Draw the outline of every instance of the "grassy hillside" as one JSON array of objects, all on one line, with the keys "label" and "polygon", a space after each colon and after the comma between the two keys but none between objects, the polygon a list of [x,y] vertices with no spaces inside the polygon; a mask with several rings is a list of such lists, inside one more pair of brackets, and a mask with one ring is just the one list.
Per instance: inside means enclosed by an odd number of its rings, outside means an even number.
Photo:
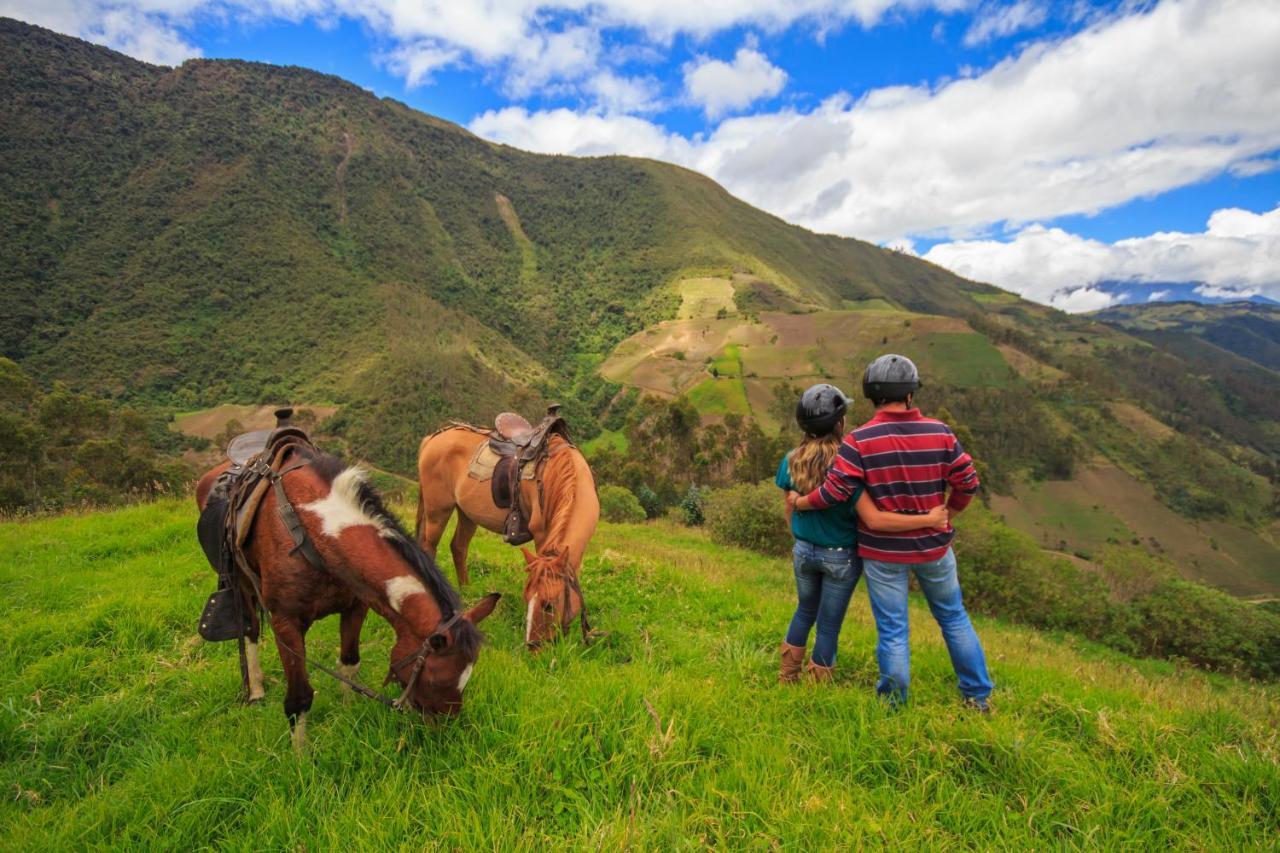
[{"label": "grassy hillside", "polygon": [[1093,315],[1108,323],[1156,340],[1181,339],[1198,339],[1273,371],[1280,370],[1280,306],[1241,302],[1213,305],[1185,302],[1120,305]]},{"label": "grassy hillside", "polygon": [[[485,533],[477,537],[470,598],[494,588],[508,595],[485,626],[490,635],[459,720],[433,727],[365,701],[342,702],[332,683],[318,675],[309,754],[293,757],[282,713],[279,661],[269,654],[267,705],[239,707],[233,646],[202,644],[192,627],[213,578],[193,537],[194,512],[187,502],[167,501],[113,512],[0,524],[0,588],[9,606],[0,630],[0,785],[0,827],[13,849],[124,846],[511,848],[553,845],[620,847],[964,845],[1027,848],[1101,846],[1238,848],[1270,846],[1280,814],[1280,696],[1276,689],[1129,659],[1074,640],[977,620],[998,685],[993,718],[975,717],[959,708],[944,647],[923,606],[913,607],[915,699],[907,711],[889,714],[874,698],[873,629],[863,592],[856,595],[844,632],[837,685],[830,689],[776,687],[774,650],[791,608],[791,578],[785,561],[714,546],[700,533],[663,526],[603,526],[585,563],[584,582],[595,622],[610,635],[589,648],[572,639],[533,658],[520,648],[519,555]],[[390,632],[375,617],[366,632],[363,679],[376,685],[384,668]],[[311,649],[323,660],[336,654],[336,626],[331,619],[311,632]]]}]

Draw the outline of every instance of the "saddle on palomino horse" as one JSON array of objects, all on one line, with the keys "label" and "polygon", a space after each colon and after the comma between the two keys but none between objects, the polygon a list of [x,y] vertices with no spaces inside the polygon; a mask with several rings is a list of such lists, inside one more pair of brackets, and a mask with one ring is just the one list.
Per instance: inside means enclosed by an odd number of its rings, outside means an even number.
[{"label": "saddle on palomino horse", "polygon": [[298,448],[315,449],[306,433],[291,424],[292,407],[276,410],[276,428],[252,431],[236,437],[228,444],[227,453],[231,466],[219,476],[211,490],[197,524],[198,539],[218,577],[218,587],[208,600],[199,622],[199,634],[208,641],[242,639],[251,630],[250,615],[245,609],[236,576],[238,572],[248,579],[261,606],[261,599],[256,577],[242,552],[256,513],[269,487],[278,489],[278,510],[299,551],[316,566],[321,563],[291,504],[282,497],[281,476],[303,463],[284,466],[284,460],[290,450]]},{"label": "saddle on palomino horse", "polygon": [[529,542],[533,537],[529,529],[531,508],[524,506],[520,486],[522,480],[535,480],[540,503],[542,499],[542,470],[551,453],[551,437],[558,435],[571,444],[567,423],[559,413],[560,404],[551,404],[541,422],[535,427],[519,414],[505,412],[497,415],[493,429],[485,429],[461,423],[454,424],[488,436],[488,442],[479,446],[469,474],[476,479],[491,479],[491,496],[497,508],[509,510],[503,529],[503,540],[509,544],[518,545]]}]

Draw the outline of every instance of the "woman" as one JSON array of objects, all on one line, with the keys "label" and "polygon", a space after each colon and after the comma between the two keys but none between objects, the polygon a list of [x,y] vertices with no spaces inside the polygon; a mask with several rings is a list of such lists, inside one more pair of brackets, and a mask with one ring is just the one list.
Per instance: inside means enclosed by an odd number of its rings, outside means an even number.
[{"label": "woman", "polygon": [[[870,497],[860,487],[850,500],[822,510],[800,513],[787,512],[794,538],[793,561],[798,598],[797,607],[781,647],[780,684],[798,682],[811,627],[817,622],[816,640],[808,669],[817,681],[830,681],[834,670],[839,633],[852,593],[863,570],[857,554],[857,524],[859,517],[868,529],[883,532],[898,532],[945,525],[947,519],[945,506],[921,515],[879,511]],[[800,445],[783,457],[775,481],[782,490],[806,494],[822,482],[839,449],[844,431],[847,399],[839,389],[826,383],[807,388],[796,407],[796,420],[806,435]]]}]

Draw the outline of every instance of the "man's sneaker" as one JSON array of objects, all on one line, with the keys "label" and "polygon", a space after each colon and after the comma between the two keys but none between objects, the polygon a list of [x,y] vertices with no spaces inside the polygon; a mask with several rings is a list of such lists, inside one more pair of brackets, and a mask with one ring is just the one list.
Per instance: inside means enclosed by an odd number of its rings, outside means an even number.
[{"label": "man's sneaker", "polygon": [[991,707],[985,697],[966,697],[963,702],[964,707],[984,715],[989,715],[991,712]]}]

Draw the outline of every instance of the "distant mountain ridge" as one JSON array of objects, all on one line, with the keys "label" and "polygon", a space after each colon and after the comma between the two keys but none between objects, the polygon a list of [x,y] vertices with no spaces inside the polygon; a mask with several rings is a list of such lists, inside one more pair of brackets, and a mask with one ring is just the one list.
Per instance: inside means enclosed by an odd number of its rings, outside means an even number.
[{"label": "distant mountain ridge", "polygon": [[1209,305],[1191,302],[1156,302],[1112,307],[1092,314],[1098,319],[1170,348],[1196,347],[1194,341],[1205,342],[1271,370],[1280,371],[1280,304],[1274,304],[1236,301]]}]

